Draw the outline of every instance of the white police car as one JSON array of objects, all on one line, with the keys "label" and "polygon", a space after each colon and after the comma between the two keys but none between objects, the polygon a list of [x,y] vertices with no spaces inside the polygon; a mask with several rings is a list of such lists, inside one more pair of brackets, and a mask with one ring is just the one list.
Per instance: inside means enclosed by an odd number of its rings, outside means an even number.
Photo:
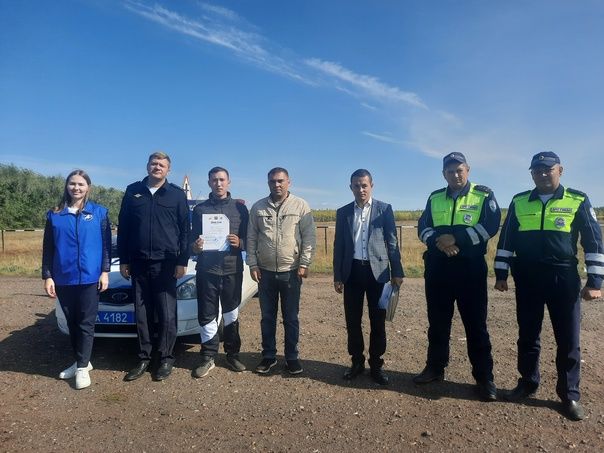
[{"label": "white police car", "polygon": [[[120,338],[137,336],[133,293],[130,280],[123,279],[119,271],[119,259],[113,259],[109,279],[109,288],[100,294],[99,300],[98,313],[95,326],[95,337],[115,337]],[[190,258],[185,275],[177,281],[177,336],[199,335],[200,330],[197,314],[197,295],[195,266],[196,262]],[[241,309],[257,292],[257,283],[251,279],[248,266],[244,263]],[[65,316],[57,299],[55,308],[58,327],[61,332],[65,334],[69,333]]]}]

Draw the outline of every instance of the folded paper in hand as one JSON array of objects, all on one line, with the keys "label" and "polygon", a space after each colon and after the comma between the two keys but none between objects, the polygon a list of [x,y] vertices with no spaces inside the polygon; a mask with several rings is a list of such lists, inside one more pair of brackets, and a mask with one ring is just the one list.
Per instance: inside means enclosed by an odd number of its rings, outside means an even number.
[{"label": "folded paper in hand", "polygon": [[399,286],[393,285],[388,281],[384,286],[381,296],[378,303],[379,308],[386,309],[386,321],[392,321],[395,313],[398,302],[399,292]]}]

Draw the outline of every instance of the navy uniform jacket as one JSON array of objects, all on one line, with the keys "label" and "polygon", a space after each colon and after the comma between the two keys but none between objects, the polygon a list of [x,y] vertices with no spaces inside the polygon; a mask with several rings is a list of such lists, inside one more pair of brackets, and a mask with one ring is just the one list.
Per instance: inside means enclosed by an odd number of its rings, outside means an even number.
[{"label": "navy uniform jacket", "polygon": [[148,188],[146,176],[142,181],[136,182],[128,186],[123,198],[119,215],[118,236],[117,242],[120,264],[130,264],[132,260],[161,260],[172,259],[176,260],[178,265],[187,266],[189,255],[188,235],[190,230],[189,209],[184,191],[179,187],[166,181],[152,196]]},{"label": "navy uniform jacket", "polygon": [[[443,225],[435,227],[432,219],[431,200],[432,194],[442,191],[446,191],[447,197],[451,197],[449,187],[443,188],[432,193],[418,222],[418,235],[420,239],[427,247],[428,257],[447,259],[447,255],[436,247],[436,238],[443,234],[452,234],[455,238],[457,247],[460,249],[458,257],[482,257],[486,252],[488,240],[496,234],[499,228],[501,217],[501,212],[493,193],[487,186],[474,186],[479,190],[489,194],[484,200],[478,221],[474,226],[462,225]],[[464,196],[469,192],[471,184],[469,180],[458,196]]]},{"label": "navy uniform jacket", "polygon": [[[495,261],[495,271],[497,280],[506,280],[513,257],[524,262],[565,267],[576,267],[578,262],[576,257],[578,236],[581,235],[581,244],[584,250],[588,276],[587,281],[587,287],[600,289],[604,275],[604,254],[601,231],[597,218],[588,198],[584,193],[569,188],[565,190],[584,196],[584,200],[579,206],[572,221],[570,234],[553,231],[538,230],[519,232],[519,224],[513,199],[510,205],[499,240],[497,254]],[[565,188],[560,184],[553,195],[552,199],[560,199],[564,197]],[[529,195],[529,201],[538,200],[540,195],[534,188]],[[528,191],[514,197],[530,192]]]},{"label": "navy uniform jacket", "polygon": [[[372,271],[375,278],[379,283],[385,283],[393,277],[404,277],[397,237],[392,205],[373,199],[371,209],[368,234],[368,255]],[[354,253],[353,231],[354,211],[354,202],[337,209],[333,260],[334,282],[346,282],[350,274]]]}]

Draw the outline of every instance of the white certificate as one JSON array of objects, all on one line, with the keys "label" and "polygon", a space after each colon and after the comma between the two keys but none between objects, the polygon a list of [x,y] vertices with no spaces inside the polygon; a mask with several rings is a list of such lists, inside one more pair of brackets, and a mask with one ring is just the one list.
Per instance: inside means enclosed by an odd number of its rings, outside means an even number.
[{"label": "white certificate", "polygon": [[230,249],[230,245],[227,239],[227,237],[230,231],[230,223],[228,217],[223,214],[202,214],[202,229],[203,233],[201,236],[203,240],[203,251],[226,251]]}]

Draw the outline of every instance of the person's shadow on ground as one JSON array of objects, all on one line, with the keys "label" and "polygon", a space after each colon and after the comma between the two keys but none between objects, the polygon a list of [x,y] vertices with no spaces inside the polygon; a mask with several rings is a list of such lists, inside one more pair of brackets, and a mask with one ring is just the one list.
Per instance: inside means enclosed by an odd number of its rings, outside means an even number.
[{"label": "person's shadow on ground", "polygon": [[[69,337],[58,330],[54,311],[48,314],[38,313],[36,322],[30,326],[9,332],[8,336],[0,342],[0,371],[37,375],[57,379],[60,371],[69,366],[73,359]],[[423,399],[436,400],[443,398],[471,400],[479,400],[473,383],[448,381],[436,382],[425,385],[417,385],[412,382],[413,373],[386,369],[390,381],[388,386],[381,386],[373,382],[368,371],[351,381],[344,380],[343,375],[347,366],[315,360],[302,360],[304,371],[298,375],[290,375],[287,371],[283,357],[278,357],[278,365],[271,370],[270,375],[281,375],[283,379],[297,379],[304,378],[343,388],[368,389],[402,393]],[[138,344],[136,338],[95,338],[92,361],[95,369],[126,372],[137,364]],[[179,369],[192,370],[200,364],[200,344],[190,337],[177,340],[174,352],[176,357],[175,368]],[[247,366],[248,372],[252,372],[261,359],[261,353],[241,352],[240,359]],[[534,398],[530,398],[520,403],[528,406],[556,408],[556,402]],[[218,367],[228,368],[224,354],[220,353],[215,361]]]}]

